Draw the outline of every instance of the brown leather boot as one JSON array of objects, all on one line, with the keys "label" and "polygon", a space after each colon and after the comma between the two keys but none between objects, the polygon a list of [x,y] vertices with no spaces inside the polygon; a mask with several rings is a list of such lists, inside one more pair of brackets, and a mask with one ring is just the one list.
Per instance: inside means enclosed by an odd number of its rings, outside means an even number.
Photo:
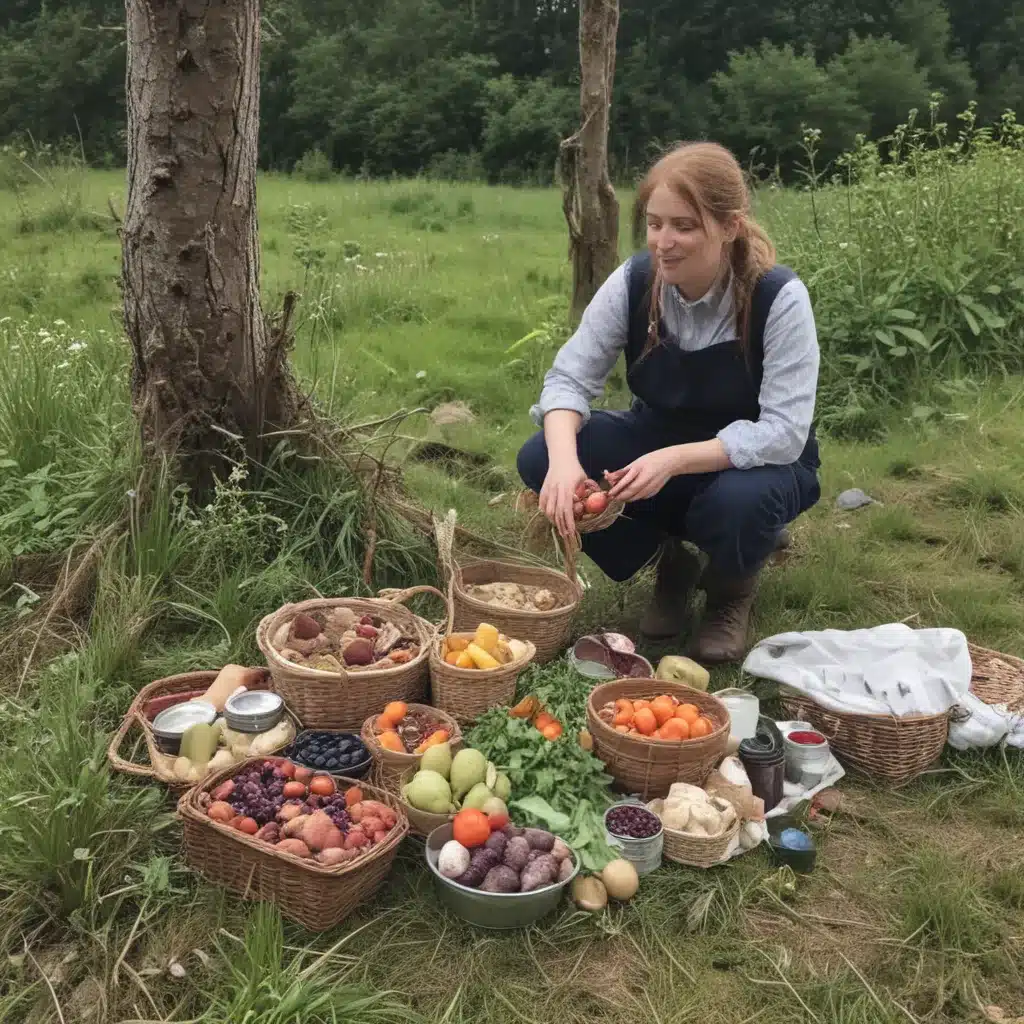
[{"label": "brown leather boot", "polygon": [[744,579],[709,581],[706,586],[707,602],[700,628],[693,644],[693,656],[700,664],[709,665],[736,662],[743,658],[747,650],[750,615],[756,589],[757,573]]},{"label": "brown leather boot", "polygon": [[653,596],[641,619],[639,629],[644,638],[657,640],[677,636],[685,629],[695,586],[700,576],[701,564],[699,556],[691,552],[678,539],[668,539],[663,543],[658,561],[656,581]]}]

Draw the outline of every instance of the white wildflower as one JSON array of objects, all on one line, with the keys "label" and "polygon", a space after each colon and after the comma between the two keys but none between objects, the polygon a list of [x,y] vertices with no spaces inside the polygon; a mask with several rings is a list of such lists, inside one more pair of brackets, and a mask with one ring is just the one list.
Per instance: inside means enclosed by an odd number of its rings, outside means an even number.
[{"label": "white wildflower", "polygon": [[68,351],[74,353],[83,350],[87,347],[87,342],[75,340],[68,347]]}]

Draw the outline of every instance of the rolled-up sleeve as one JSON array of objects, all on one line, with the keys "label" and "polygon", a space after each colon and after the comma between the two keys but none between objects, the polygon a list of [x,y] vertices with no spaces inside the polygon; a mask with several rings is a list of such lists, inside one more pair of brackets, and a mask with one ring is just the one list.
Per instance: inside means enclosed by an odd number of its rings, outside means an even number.
[{"label": "rolled-up sleeve", "polygon": [[589,419],[591,403],[602,394],[607,378],[626,342],[628,329],[628,296],[625,263],[614,270],[600,287],[584,312],[577,330],[560,349],[545,377],[539,402],[530,409],[531,418],[540,427],[547,412],[557,409],[566,409],[578,412],[585,422]]},{"label": "rolled-up sleeve", "polygon": [[742,469],[766,465],[787,465],[797,460],[806,444],[814,414],[820,356],[812,307],[806,287],[799,279],[787,283],[777,295],[769,312],[764,334],[763,375],[759,398],[760,414],[757,421],[741,420],[728,424],[718,435],[733,466]]}]

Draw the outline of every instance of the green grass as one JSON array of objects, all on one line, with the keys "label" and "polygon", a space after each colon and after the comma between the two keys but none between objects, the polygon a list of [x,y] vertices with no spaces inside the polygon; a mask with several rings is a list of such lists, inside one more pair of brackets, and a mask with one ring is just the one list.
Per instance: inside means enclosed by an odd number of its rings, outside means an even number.
[{"label": "green grass", "polygon": [[[841,783],[849,806],[822,837],[819,867],[807,878],[780,871],[761,850],[713,872],[669,868],[645,880],[636,902],[593,918],[565,909],[542,926],[516,935],[481,935],[443,913],[433,899],[414,842],[405,844],[386,889],[339,928],[317,937],[200,882],[184,869],[172,802],[157,789],[108,770],[105,743],[139,687],[155,677],[258,657],[252,629],[266,611],[305,596],[360,592],[370,500],[336,458],[305,465],[284,449],[265,467],[240,467],[204,508],[193,507],[163,467],[143,466],[127,400],[128,349],[117,328],[119,245],[111,212],[123,206],[120,174],[69,171],[52,186],[0,195],[0,693],[0,940],[0,1022],[250,1021],[598,1022],[834,1022],[973,1021],[989,1002],[1017,1014],[1024,1001],[1019,836],[1024,823],[1024,771],[1018,754],[947,755],[938,769],[898,792],[857,778]],[[872,181],[861,191],[765,192],[757,204],[786,261],[801,270],[813,292],[825,356],[823,501],[796,524],[789,559],[767,571],[754,618],[757,634],[894,621],[962,627],[977,643],[1024,655],[1023,382],[1014,375],[1017,315],[1009,296],[1019,263],[1015,240],[985,254],[985,273],[1007,289],[988,298],[1009,326],[965,333],[957,356],[901,357],[863,347],[896,299],[873,306],[909,230],[896,211],[944,174],[946,201],[959,203],[955,226],[943,222],[945,207],[919,209],[915,228],[934,247],[905,289],[921,330],[931,330],[930,286],[952,270],[937,241],[979,248],[996,191],[1012,206],[1020,192],[1020,154],[1011,148],[973,166],[928,168],[917,180]],[[260,182],[264,301],[273,310],[289,288],[300,292],[295,364],[327,416],[356,425],[405,409],[409,416],[333,443],[391,453],[418,501],[516,549],[522,528],[506,496],[515,489],[514,452],[533,429],[525,413],[566,327],[565,231],[557,192],[414,183],[308,182],[269,176]],[[380,502],[374,586],[432,579],[431,546]],[[578,625],[635,629],[650,578],[613,586],[585,562],[589,588]],[[486,469],[458,477],[405,456],[423,438],[465,447],[492,460]],[[477,422],[438,427],[425,411],[452,400],[468,403]],[[834,509],[835,494],[857,485],[880,503],[851,514]],[[39,616],[64,567],[77,575],[58,616]],[[848,354],[872,358],[867,370],[849,373]],[[735,670],[717,670],[714,688],[735,682]],[[623,403],[621,377],[606,401]]]}]

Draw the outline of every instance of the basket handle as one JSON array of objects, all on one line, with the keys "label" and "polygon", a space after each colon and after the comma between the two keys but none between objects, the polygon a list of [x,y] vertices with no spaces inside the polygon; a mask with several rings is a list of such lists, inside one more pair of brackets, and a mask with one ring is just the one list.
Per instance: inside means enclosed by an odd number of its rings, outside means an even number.
[{"label": "basket handle", "polygon": [[155,771],[152,766],[141,765],[124,759],[120,756],[119,751],[131,728],[136,725],[141,726],[137,712],[130,710],[126,715],[110,743],[107,753],[108,760],[115,770],[141,777],[155,777]]},{"label": "basket handle", "polygon": [[825,712],[819,712],[821,724],[820,730],[830,742],[834,740],[840,729],[841,724],[839,719]]}]

